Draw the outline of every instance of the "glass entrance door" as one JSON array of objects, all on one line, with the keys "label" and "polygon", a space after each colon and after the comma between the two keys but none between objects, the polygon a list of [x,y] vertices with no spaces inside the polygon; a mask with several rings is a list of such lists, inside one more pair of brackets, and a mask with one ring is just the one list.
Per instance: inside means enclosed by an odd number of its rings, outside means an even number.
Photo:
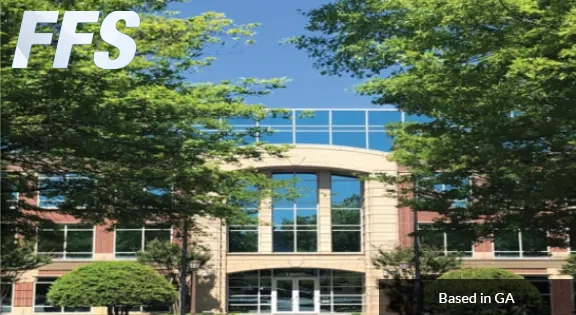
[{"label": "glass entrance door", "polygon": [[273,300],[273,312],[278,313],[317,313],[319,310],[318,302],[319,294],[318,280],[315,278],[278,278],[274,280],[272,296]]}]

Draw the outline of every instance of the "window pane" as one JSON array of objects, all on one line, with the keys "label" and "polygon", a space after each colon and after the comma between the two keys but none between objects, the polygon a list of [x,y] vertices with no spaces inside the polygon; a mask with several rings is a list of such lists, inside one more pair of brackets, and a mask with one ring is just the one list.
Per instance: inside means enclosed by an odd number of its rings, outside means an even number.
[{"label": "window pane", "polygon": [[518,232],[514,231],[503,231],[496,233],[494,241],[495,257],[508,257],[519,256],[519,251],[520,249],[518,236]]},{"label": "window pane", "polygon": [[47,298],[47,294],[52,283],[36,283],[35,288],[35,301],[34,306],[35,304],[34,312],[45,312],[47,313],[60,312],[62,311],[61,307],[54,307],[49,305]]},{"label": "window pane", "polygon": [[356,210],[352,209],[332,209],[331,216],[332,225],[361,225],[361,210],[359,209]]},{"label": "window pane", "polygon": [[290,130],[290,132],[282,131],[278,131],[271,134],[263,135],[259,138],[261,142],[266,142],[272,144],[292,144],[294,143],[293,134]]},{"label": "window pane", "polygon": [[295,203],[299,204],[300,207],[312,206],[316,206],[318,202],[317,187],[317,181],[316,174],[295,174],[297,181],[295,185],[297,192],[300,196],[296,198]]},{"label": "window pane", "polygon": [[228,312],[231,313],[257,313],[258,311],[258,306],[256,305],[234,305],[230,304]]},{"label": "window pane", "polygon": [[365,119],[366,119],[366,111],[332,111],[332,124],[337,125],[365,125],[366,123]]},{"label": "window pane", "polygon": [[465,253],[466,251],[466,255],[471,255],[472,248],[474,243],[474,238],[471,234],[464,232],[457,233],[455,232],[449,232],[446,234],[447,240],[447,251]]},{"label": "window pane", "polygon": [[155,231],[145,230],[144,234],[145,240],[145,245],[154,240],[157,240],[163,242],[169,242],[171,238],[171,234],[170,230],[163,230]]},{"label": "window pane", "polygon": [[229,231],[229,252],[258,252],[258,231]]},{"label": "window pane", "polygon": [[273,212],[273,223],[276,225],[294,225],[294,210],[288,210],[274,209]]},{"label": "window pane", "polygon": [[331,193],[331,197],[332,207],[361,208],[361,194],[362,186],[361,181],[357,179],[352,177],[348,177],[338,176],[332,175]]},{"label": "window pane", "polygon": [[422,115],[413,115],[405,114],[405,122],[413,122],[424,123],[431,122],[433,119],[429,117]]},{"label": "window pane", "polygon": [[315,231],[297,231],[297,251],[300,252],[316,252],[317,250],[317,232]]},{"label": "window pane", "polygon": [[327,126],[329,123],[329,112],[324,110],[320,110],[311,112],[306,112],[306,115],[303,111],[299,110],[296,113],[296,126],[303,125],[323,125]]},{"label": "window pane", "polygon": [[402,115],[400,111],[368,111],[369,126],[382,127],[382,130],[384,130],[383,127],[387,124],[397,122],[401,122],[402,118]]},{"label": "window pane", "polygon": [[431,225],[427,224],[419,224],[418,228],[420,235],[419,240],[421,245],[424,246],[430,247],[437,250],[445,250],[444,245],[444,232],[435,230]]},{"label": "window pane", "polygon": [[336,145],[352,147],[361,148],[367,148],[366,141],[366,132],[333,132],[332,136],[333,138],[333,144]]},{"label": "window pane", "polygon": [[528,256],[546,256],[548,247],[547,240],[547,236],[546,232],[542,231],[522,231],[522,239],[523,255]]},{"label": "window pane", "polygon": [[[49,253],[62,254],[64,251],[64,229],[58,230],[40,230],[38,233],[38,244],[37,251],[40,253]],[[55,257],[59,257],[57,254]]]},{"label": "window pane", "polygon": [[0,283],[0,293],[2,297],[0,312],[0,313],[4,314],[5,313],[10,313],[12,308],[13,290],[13,285],[10,283]]},{"label": "window pane", "polygon": [[332,252],[361,252],[361,231],[332,231]]},{"label": "window pane", "polygon": [[67,257],[72,258],[91,258],[93,249],[93,231],[74,231],[68,230],[67,232],[66,247]]},{"label": "window pane", "polygon": [[316,225],[317,223],[317,211],[315,210],[297,210],[297,216],[296,221],[297,219],[297,225]]},{"label": "window pane", "polygon": [[136,252],[142,250],[142,231],[128,231],[116,230],[116,252]]},{"label": "window pane", "polygon": [[386,131],[381,131],[377,132],[371,132],[368,134],[369,146],[370,149],[375,150],[386,152],[390,152],[392,147],[393,142],[392,138],[388,136],[385,132]]},{"label": "window pane", "polygon": [[330,139],[329,132],[327,131],[314,132],[310,131],[297,131],[296,136],[296,140],[295,140],[297,144],[323,144],[327,145],[330,144]]},{"label": "window pane", "polygon": [[273,248],[274,252],[294,252],[294,232],[290,231],[274,230],[273,233]]}]

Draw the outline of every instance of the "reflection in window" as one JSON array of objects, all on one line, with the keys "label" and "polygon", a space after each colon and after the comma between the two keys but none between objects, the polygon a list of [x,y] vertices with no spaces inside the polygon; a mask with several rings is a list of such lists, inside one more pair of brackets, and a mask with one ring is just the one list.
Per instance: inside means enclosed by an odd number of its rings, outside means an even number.
[{"label": "reflection in window", "polygon": [[413,115],[405,114],[404,121],[404,122],[408,122],[427,123],[433,121],[433,119],[429,117],[422,115]]},{"label": "reflection in window", "polygon": [[328,131],[323,132],[309,131],[297,131],[296,136],[296,143],[301,144],[323,144],[327,145],[330,144],[330,135]]},{"label": "reflection in window", "polygon": [[263,135],[260,137],[260,141],[265,142],[271,144],[294,144],[293,133],[292,131],[275,131],[274,133],[270,134]]},{"label": "reflection in window", "polygon": [[331,214],[332,236],[332,252],[361,252],[362,226],[362,185],[360,181],[353,177],[331,175]]},{"label": "reflection in window", "polygon": [[40,175],[38,179],[39,181],[39,191],[38,206],[42,208],[57,208],[66,200],[62,192],[72,190],[74,186],[82,188],[91,180],[85,177],[74,174],[67,174],[62,176],[50,175]]},{"label": "reflection in window", "polygon": [[[249,218],[248,222],[230,222],[228,237],[228,252],[258,252],[258,218],[259,200],[247,202],[242,202],[243,210]],[[256,188],[250,187],[251,191],[257,192]]]},{"label": "reflection in window", "polygon": [[474,240],[474,237],[464,232],[458,233],[455,231],[451,233],[435,230],[432,224],[420,223],[417,229],[422,231],[422,235],[418,238],[421,245],[429,247],[439,251],[445,255],[456,254],[462,255],[464,257],[472,257]]},{"label": "reflection in window", "polygon": [[118,227],[115,231],[115,258],[136,258],[136,253],[139,251],[144,251],[147,244],[153,240],[157,240],[165,242],[171,241],[171,229],[170,225],[159,224],[155,225],[147,225],[143,227],[133,226],[128,226]]},{"label": "reflection in window", "polygon": [[334,270],[320,270],[320,311],[323,313],[362,313],[364,285],[364,276],[360,273]]},{"label": "reflection in window", "polygon": [[336,111],[332,111],[332,124],[335,125],[363,126],[366,124],[366,111],[350,111],[346,110],[342,111],[334,110]]},{"label": "reflection in window", "polygon": [[329,111],[323,110],[315,110],[311,112],[305,112],[297,109],[296,114],[296,127],[303,126],[329,126]]},{"label": "reflection in window", "polygon": [[333,132],[333,145],[350,146],[348,147],[367,148],[366,141],[366,135],[365,131],[359,131],[355,132],[351,131],[349,132]]},{"label": "reflection in window", "polygon": [[18,174],[9,172],[1,172],[1,183],[3,199],[7,201],[10,206],[15,206],[19,198],[19,192],[18,194],[19,189],[18,180],[19,182]]},{"label": "reflection in window", "polygon": [[402,121],[402,116],[401,112],[397,111],[368,111],[368,117],[370,129],[374,131],[384,132],[384,126],[391,123],[398,123]]},{"label": "reflection in window", "polygon": [[368,134],[369,148],[370,149],[382,151],[386,152],[390,152],[392,148],[392,144],[393,142],[392,138],[387,135],[384,131],[380,132],[371,132]]},{"label": "reflection in window", "polygon": [[271,313],[271,291],[272,287],[271,280],[271,270],[261,270],[259,271],[253,271],[230,274],[228,277],[228,313]]},{"label": "reflection in window", "polygon": [[317,188],[317,174],[291,173],[292,174],[273,174],[274,180],[295,180],[293,189],[300,195],[294,200],[274,200],[272,209],[273,231],[273,248],[274,252],[317,252],[317,207],[318,203]]},{"label": "reflection in window", "polygon": [[74,224],[61,225],[54,229],[38,229],[37,253],[49,255],[56,259],[92,259],[93,255],[94,231],[94,227],[90,225]]},{"label": "reflection in window", "polygon": [[547,276],[524,276],[524,278],[530,282],[534,286],[539,290],[540,296],[542,300],[542,308],[539,314],[546,315],[551,314],[552,307],[551,300],[551,294],[550,281]]},{"label": "reflection in window", "polygon": [[91,307],[67,307],[53,306],[48,303],[47,294],[52,284],[58,278],[39,278],[36,280],[34,294],[35,292],[34,301],[34,312],[41,313],[87,313],[91,312]]},{"label": "reflection in window", "polygon": [[2,314],[11,313],[12,309],[13,291],[13,285],[12,283],[0,282],[0,300],[1,298],[0,304],[1,308],[0,309],[0,314]]},{"label": "reflection in window", "polygon": [[494,234],[494,253],[495,257],[548,257],[547,233],[544,231],[539,231],[533,230],[531,231],[500,231]]}]

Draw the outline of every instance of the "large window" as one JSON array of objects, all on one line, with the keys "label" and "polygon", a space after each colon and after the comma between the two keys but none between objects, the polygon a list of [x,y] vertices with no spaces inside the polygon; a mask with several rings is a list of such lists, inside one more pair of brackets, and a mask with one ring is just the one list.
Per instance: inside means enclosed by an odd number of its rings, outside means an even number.
[{"label": "large window", "polygon": [[115,233],[115,258],[128,258],[130,259],[135,258],[138,251],[144,251],[147,244],[153,240],[166,241],[170,241],[172,232],[170,226],[165,224],[153,224],[142,227],[143,226],[131,226],[127,225],[116,228]]},{"label": "large window", "polygon": [[0,314],[4,314],[12,312],[13,287],[13,283],[0,282],[0,300],[1,298],[0,305]]},{"label": "large window", "polygon": [[524,257],[528,258],[533,257],[547,257],[548,255],[547,233],[544,231],[530,230],[532,231],[502,231],[495,233],[494,240],[494,253],[495,257]]},{"label": "large window", "polygon": [[474,240],[473,236],[465,232],[458,233],[455,231],[450,233],[436,230],[431,223],[418,223],[418,230],[421,231],[421,235],[419,239],[420,244],[440,251],[444,253],[444,255],[456,254],[461,255],[464,257],[472,257]]},{"label": "large window", "polygon": [[39,229],[38,234],[37,253],[50,255],[55,259],[92,259],[93,255],[94,231],[94,227],[90,225],[80,224],[65,224],[53,229]]},{"label": "large window", "polygon": [[358,179],[351,177],[331,175],[331,218],[332,240],[332,252],[362,252],[362,184]]},{"label": "large window", "polygon": [[271,313],[271,279],[272,275],[271,270],[261,270],[259,271],[254,271],[230,274],[228,277],[228,313]]},{"label": "large window", "polygon": [[[244,211],[248,217],[246,221],[244,217],[239,222],[231,221],[228,230],[228,252],[258,252],[258,229],[259,231],[258,219],[259,199],[255,198],[255,200],[241,203]],[[257,192],[257,188],[250,188],[251,191]],[[259,195],[256,192],[255,197]]]},{"label": "large window", "polygon": [[64,191],[72,191],[74,186],[81,187],[90,179],[76,174],[56,175],[48,175],[44,174],[39,176],[39,189],[38,206],[42,208],[58,208],[65,200]]},{"label": "large window", "polygon": [[277,180],[294,180],[294,190],[299,196],[293,200],[280,199],[274,200],[272,209],[273,231],[273,248],[274,252],[316,252],[318,240],[317,237],[317,208],[318,202],[317,175],[300,173],[294,174],[274,174],[273,178]]},{"label": "large window", "polygon": [[35,292],[34,301],[34,312],[41,313],[82,313],[89,313],[92,309],[89,307],[65,307],[53,306],[48,303],[47,294],[52,284],[57,278],[39,278],[36,280],[34,294]]},{"label": "large window", "polygon": [[[568,245],[570,252],[576,254],[576,229],[570,229],[568,233]],[[575,302],[576,304],[576,299]]]},{"label": "large window", "polygon": [[363,304],[364,282],[364,278],[363,274],[359,273],[345,271],[331,270],[320,270],[320,311],[324,313],[358,313],[362,312]]}]

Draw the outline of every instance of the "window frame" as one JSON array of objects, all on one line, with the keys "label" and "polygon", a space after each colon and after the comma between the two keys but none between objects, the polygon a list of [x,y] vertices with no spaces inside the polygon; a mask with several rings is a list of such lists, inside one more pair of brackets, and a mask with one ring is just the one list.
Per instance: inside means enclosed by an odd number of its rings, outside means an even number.
[{"label": "window frame", "polygon": [[[83,176],[79,176],[73,173],[66,173],[68,174],[60,175],[38,174],[37,177],[38,189],[41,185],[41,181],[51,178],[60,178],[65,181],[72,180],[90,180],[90,178]],[[59,204],[56,206],[42,206],[42,191],[39,189],[36,194],[36,204],[39,208],[46,209],[59,209],[59,205],[65,202],[65,196],[63,202],[47,201],[53,204]],[[87,206],[77,206],[76,209],[85,209]]]},{"label": "window frame", "polygon": [[[467,251],[463,252],[455,251],[448,250],[448,232],[435,229],[431,229],[442,233],[443,235],[443,247],[442,252],[444,256],[448,256],[452,254],[467,253],[469,252]],[[470,255],[462,256],[463,259],[473,259],[474,257],[474,249],[475,245],[473,241],[471,245],[471,250],[469,251]],[[432,226],[434,222],[418,222],[418,230],[420,230],[420,226],[423,225],[427,225]],[[420,237],[418,240],[420,245]]]},{"label": "window frame", "polygon": [[[36,304],[37,290],[37,286],[40,282],[40,284],[48,284],[52,285],[59,277],[50,276],[48,277],[36,277],[34,281],[33,292],[32,299],[33,297],[32,309],[34,313],[47,314],[81,314],[92,313],[94,307],[90,306],[86,306],[90,309],[87,311],[65,311],[65,307],[60,307],[60,312],[46,312],[44,311],[38,312],[36,308],[38,305]],[[41,280],[42,279],[55,279],[50,282]],[[51,306],[48,304],[43,304],[42,307]],[[55,308],[59,306],[52,306]]]},{"label": "window frame", "polygon": [[[96,249],[96,226],[92,225],[92,229],[70,229],[73,231],[92,231],[92,249],[90,258],[66,258],[68,252],[66,251],[68,235],[69,230],[68,226],[79,225],[83,225],[80,223],[56,223],[64,228],[59,230],[64,232],[64,238],[63,247],[62,258],[58,258],[52,257],[52,260],[57,261],[87,261],[94,260],[94,257]],[[35,245],[35,250],[36,254],[50,255],[61,252],[50,253],[52,252],[38,252],[38,246],[40,239],[39,232],[41,231],[39,230],[56,231],[56,229],[46,229],[39,228],[37,231],[37,239]],[[81,253],[89,253],[87,252],[78,252]]]},{"label": "window frame", "polygon": [[[270,226],[272,245],[272,253],[277,254],[315,254],[319,253],[320,243],[319,231],[320,229],[319,211],[320,193],[319,191],[320,177],[318,172],[308,172],[304,171],[300,172],[273,172],[271,175],[273,179],[275,175],[291,175],[292,179],[297,178],[298,175],[314,175],[316,202],[314,207],[299,207],[297,200],[293,201],[291,207],[274,207],[274,200],[272,200],[271,207],[271,215],[272,223]],[[274,251],[275,239],[275,232],[289,232],[293,233],[293,251],[285,252]],[[316,232],[316,246],[315,251],[298,251],[298,236],[299,232]],[[274,230],[278,227],[281,227],[285,225],[277,225],[274,222],[274,215],[275,211],[290,211],[294,220],[292,225],[286,225],[293,227],[289,230]],[[300,225],[297,223],[298,211],[300,210],[312,210],[316,211],[316,225]],[[312,182],[312,180],[303,180],[297,182],[295,185],[299,182]],[[299,229],[298,226],[305,227],[310,227],[310,229]]]},{"label": "window frame", "polygon": [[[546,250],[541,252],[547,255],[539,256],[525,256],[524,252],[522,237],[522,231],[517,230],[519,250],[517,251],[496,251],[496,241],[497,233],[494,233],[493,238],[491,243],[493,258],[496,259],[546,259],[550,258],[550,247],[547,243]],[[497,252],[506,253],[513,253],[517,252],[520,254],[517,256],[497,256]],[[548,232],[545,232],[546,236],[550,236]]]},{"label": "window frame", "polygon": [[[330,252],[336,254],[347,254],[364,253],[365,248],[364,239],[364,225],[365,221],[364,217],[365,211],[365,202],[364,198],[365,192],[365,183],[356,177],[346,174],[330,173],[330,225],[331,247]],[[361,202],[359,208],[341,208],[335,209],[332,201],[333,191],[333,183],[336,176],[349,178],[351,182],[356,180],[360,185],[360,198]],[[358,232],[360,236],[360,251],[334,251],[334,232]],[[360,220],[359,224],[333,224],[332,219],[334,210],[354,211],[358,211]],[[345,227],[358,227],[358,229],[345,229]],[[345,182],[349,180],[337,180],[335,181]]]},{"label": "window frame", "polygon": [[[548,292],[543,294],[542,292],[538,291],[541,298],[542,297],[544,296],[548,298],[547,299],[549,303],[548,303],[550,308],[548,313],[545,315],[552,315],[553,313],[554,302],[553,299],[553,294],[552,292],[553,288],[551,279],[544,275],[523,275],[524,278],[532,284],[533,282],[537,282],[546,283],[548,287]],[[544,279],[537,279],[541,277],[546,278]],[[537,286],[534,287],[538,288]]]},{"label": "window frame", "polygon": [[[114,233],[113,240],[114,240],[113,247],[114,260],[137,260],[136,254],[138,251],[145,251],[145,245],[146,247],[145,240],[146,242],[145,235],[146,231],[169,231],[170,237],[170,243],[173,243],[174,239],[174,228],[175,227],[171,226],[167,229],[163,229],[159,228],[153,229],[152,228],[148,229],[146,225],[160,225],[163,223],[149,223],[139,228],[118,228],[118,227],[114,229]],[[117,255],[118,253],[123,254],[129,254],[133,252],[116,252],[117,242],[117,230],[124,231],[141,231],[141,246],[140,250],[134,252],[134,257],[118,257]]]},{"label": "window frame", "polygon": [[8,306],[10,310],[6,312],[3,311],[4,307],[5,307],[3,302],[0,306],[0,313],[5,314],[10,314],[12,313],[12,309],[14,306],[15,288],[15,284],[14,282],[10,282],[0,281],[0,285],[5,285],[7,284],[11,286],[10,293],[10,305]]},{"label": "window frame", "polygon": [[[239,254],[246,253],[244,254],[254,253],[258,253],[260,250],[259,242],[260,244],[260,228],[259,224],[236,225],[232,224],[227,226],[227,253],[232,254]],[[256,232],[256,251],[232,251],[230,246],[231,234],[234,232]],[[250,208],[246,210],[258,210],[258,219],[260,216],[260,208]],[[253,229],[247,229],[247,227],[253,227]]]}]

